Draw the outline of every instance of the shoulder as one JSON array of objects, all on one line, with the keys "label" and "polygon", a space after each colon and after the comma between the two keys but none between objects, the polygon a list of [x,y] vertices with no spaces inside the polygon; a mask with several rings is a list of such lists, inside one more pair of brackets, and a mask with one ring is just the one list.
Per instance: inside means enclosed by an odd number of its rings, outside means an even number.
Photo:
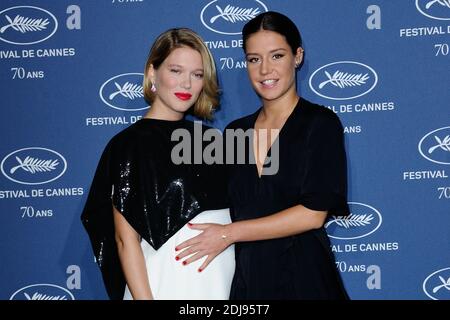
[{"label": "shoulder", "polygon": [[[182,128],[185,132],[187,131],[191,136],[191,137],[195,139],[199,135],[204,139],[210,139],[211,135],[213,137],[217,137],[222,135],[222,134],[221,130],[210,125],[205,125],[202,121],[198,120],[193,121],[187,120],[186,121]],[[209,141],[211,140],[206,140]]]},{"label": "shoulder", "polygon": [[339,121],[339,119],[335,112],[325,106],[314,103],[302,98],[300,108],[303,112],[305,114],[312,119],[316,120],[331,121]]},{"label": "shoulder", "polygon": [[243,117],[237,119],[231,122],[227,125],[225,129],[244,129],[253,128],[255,120],[260,110],[260,108],[255,112],[253,113]]},{"label": "shoulder", "polygon": [[189,130],[193,130],[197,128],[202,130],[203,131],[212,130],[216,130],[220,131],[220,130],[212,126],[204,124],[205,123],[199,120],[192,121],[190,120],[186,120],[185,123],[185,128]]},{"label": "shoulder", "polygon": [[336,113],[330,109],[318,104],[312,103],[307,100],[302,98],[300,110],[307,119],[311,126],[318,128],[329,127],[337,129],[342,129],[342,125],[340,120]]},{"label": "shoulder", "polygon": [[115,146],[124,146],[129,145],[129,144],[134,142],[139,135],[139,127],[137,123],[135,123],[119,132],[112,137],[109,142],[108,145]]},{"label": "shoulder", "polygon": [[103,152],[104,156],[105,156],[111,159],[121,159],[128,158],[133,152],[131,151],[135,150],[136,145],[138,144],[143,140],[139,138],[140,134],[139,124],[135,123],[124,129],[113,136],[106,145]]}]

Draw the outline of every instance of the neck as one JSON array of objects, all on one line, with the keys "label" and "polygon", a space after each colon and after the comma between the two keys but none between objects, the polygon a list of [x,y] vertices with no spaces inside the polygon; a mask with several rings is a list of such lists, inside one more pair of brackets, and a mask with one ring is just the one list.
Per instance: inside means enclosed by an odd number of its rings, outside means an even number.
[{"label": "neck", "polygon": [[277,99],[268,101],[269,100],[263,100],[263,107],[261,111],[261,115],[266,119],[273,119],[282,118],[287,116],[291,114],[292,110],[294,109],[298,102],[300,98],[295,90],[291,91]]},{"label": "neck", "polygon": [[184,117],[184,113],[182,112],[177,112],[167,107],[163,107],[159,101],[155,100],[151,106],[149,110],[145,115],[144,118],[163,120],[170,121],[178,121],[183,119]]}]

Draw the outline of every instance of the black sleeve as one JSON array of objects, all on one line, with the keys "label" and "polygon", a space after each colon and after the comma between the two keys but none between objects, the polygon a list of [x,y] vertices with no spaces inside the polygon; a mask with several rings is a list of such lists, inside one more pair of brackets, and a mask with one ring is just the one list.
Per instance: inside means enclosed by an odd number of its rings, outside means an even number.
[{"label": "black sleeve", "polygon": [[317,116],[311,126],[306,158],[306,172],[301,185],[301,191],[299,203],[310,209],[320,211],[327,211],[331,215],[348,215],[349,211],[346,197],[347,189],[347,169],[343,129],[338,117],[333,113],[322,113]]},{"label": "black sleeve", "polygon": [[81,218],[83,224],[89,236],[96,260],[101,270],[106,290],[110,298],[114,300],[122,300],[125,288],[125,281],[121,267],[115,240],[113,212],[111,195],[112,191],[112,148],[113,150],[111,141],[104,150],[98,165],[96,171]]}]

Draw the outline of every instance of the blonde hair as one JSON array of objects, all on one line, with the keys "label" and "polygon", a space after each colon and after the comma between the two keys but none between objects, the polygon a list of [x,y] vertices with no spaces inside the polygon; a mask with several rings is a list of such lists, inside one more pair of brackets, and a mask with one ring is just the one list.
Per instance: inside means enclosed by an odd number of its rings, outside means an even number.
[{"label": "blonde hair", "polygon": [[211,53],[204,43],[201,37],[196,33],[190,29],[186,28],[176,28],[170,29],[158,36],[150,51],[145,67],[143,87],[144,87],[144,96],[146,101],[151,104],[155,99],[156,95],[151,90],[152,84],[147,73],[152,64],[155,70],[159,68],[166,58],[176,49],[182,47],[188,47],[199,52],[201,56],[204,70],[203,75],[204,82],[203,89],[194,105],[193,112],[195,116],[202,118],[211,119],[214,109],[219,105],[219,89],[217,81],[216,69],[214,61]]}]

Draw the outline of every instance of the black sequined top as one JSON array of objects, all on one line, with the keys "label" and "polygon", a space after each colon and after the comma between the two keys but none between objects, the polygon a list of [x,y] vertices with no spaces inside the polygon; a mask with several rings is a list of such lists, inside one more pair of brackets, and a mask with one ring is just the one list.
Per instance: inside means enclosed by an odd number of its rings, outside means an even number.
[{"label": "black sequined top", "polygon": [[[228,208],[225,177],[223,166],[217,164],[209,165],[202,163],[202,154],[206,143],[201,141],[202,133],[207,129],[215,130],[187,120],[173,121],[150,119],[141,119],[112,138],[105,148],[97,168],[81,218],[84,226],[88,232],[96,259],[101,270],[106,289],[111,299],[122,299],[125,287],[125,282],[118,255],[114,234],[114,224],[112,210],[112,203],[119,210],[133,228],[156,250],[160,247],[186,223],[199,213],[206,210]],[[172,152],[186,160],[181,164],[175,164],[171,157]],[[171,141],[172,132],[179,129],[176,141]],[[188,135],[192,143],[182,146],[180,142],[187,142]]]}]

